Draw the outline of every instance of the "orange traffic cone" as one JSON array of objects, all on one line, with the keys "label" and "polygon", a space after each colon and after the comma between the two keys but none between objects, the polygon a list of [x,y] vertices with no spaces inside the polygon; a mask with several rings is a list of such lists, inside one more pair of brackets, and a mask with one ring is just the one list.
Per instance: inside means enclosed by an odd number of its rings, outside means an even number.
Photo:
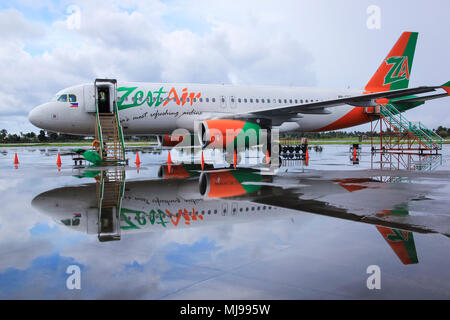
[{"label": "orange traffic cone", "polygon": [[234,169],[236,169],[237,163],[237,154],[235,149],[233,159]]},{"label": "orange traffic cone", "polygon": [[308,149],[306,149],[305,158],[305,165],[308,166],[309,164],[309,153]]},{"label": "orange traffic cone", "polygon": [[58,153],[57,158],[57,162],[56,163],[58,167],[60,167],[62,163],[61,160],[60,153]]},{"label": "orange traffic cone", "polygon": [[14,164],[17,164],[15,165],[19,164],[19,162],[18,157],[16,152],[15,155]]},{"label": "orange traffic cone", "polygon": [[135,163],[138,167],[141,163],[139,155],[139,152],[137,152],[136,155],[136,159]]},{"label": "orange traffic cone", "polygon": [[204,169],[204,156],[202,151],[201,156],[201,168],[203,172]]},{"label": "orange traffic cone", "polygon": [[266,164],[270,164],[270,155],[269,150],[267,150],[266,155]]}]

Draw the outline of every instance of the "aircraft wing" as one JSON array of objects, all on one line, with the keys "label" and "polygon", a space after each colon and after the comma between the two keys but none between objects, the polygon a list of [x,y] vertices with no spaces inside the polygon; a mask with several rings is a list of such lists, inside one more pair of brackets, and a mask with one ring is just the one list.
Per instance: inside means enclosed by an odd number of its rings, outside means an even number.
[{"label": "aircraft wing", "polygon": [[[335,99],[301,104],[282,106],[273,108],[267,108],[250,112],[250,114],[254,116],[273,117],[295,117],[296,114],[325,114],[330,113],[326,108],[334,107],[342,105],[349,105],[357,107],[373,107],[383,103],[387,103],[389,99],[399,99],[395,102],[401,102],[424,101],[444,97],[450,95],[450,81],[441,86],[424,86],[380,92],[370,93],[355,96],[351,96]],[[434,92],[442,88],[447,93],[443,93],[417,97],[414,95]],[[249,113],[236,115],[237,118],[249,116]],[[387,99],[384,101],[380,101],[380,99]]]}]

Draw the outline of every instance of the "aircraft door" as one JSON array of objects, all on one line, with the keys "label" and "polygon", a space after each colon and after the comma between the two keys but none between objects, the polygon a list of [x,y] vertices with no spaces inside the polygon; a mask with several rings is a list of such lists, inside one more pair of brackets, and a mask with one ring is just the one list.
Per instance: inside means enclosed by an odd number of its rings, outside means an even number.
[{"label": "aircraft door", "polygon": [[97,86],[97,95],[98,103],[99,113],[110,113],[112,112],[110,86]]},{"label": "aircraft door", "polygon": [[95,97],[97,104],[99,113],[114,113],[114,104],[117,99],[117,81],[114,79],[96,79],[94,83],[95,91]]},{"label": "aircraft door", "polygon": [[83,86],[83,102],[85,110],[85,112],[96,112],[95,99],[95,90],[94,85],[88,84]]}]

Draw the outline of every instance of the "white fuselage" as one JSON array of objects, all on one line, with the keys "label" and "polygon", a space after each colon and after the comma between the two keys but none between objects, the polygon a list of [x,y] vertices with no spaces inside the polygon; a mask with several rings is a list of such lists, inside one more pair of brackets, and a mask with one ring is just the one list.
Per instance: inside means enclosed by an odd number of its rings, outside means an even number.
[{"label": "white fuselage", "polygon": [[[125,135],[142,135],[169,134],[180,128],[193,132],[197,121],[220,118],[227,119],[232,119],[234,115],[250,113],[254,111],[292,105],[297,105],[363,94],[363,90],[337,89],[326,89],[291,87],[186,84],[119,82],[117,88],[117,102],[120,120]],[[93,84],[87,84],[67,88],[58,92],[53,101],[41,105],[35,108],[30,112],[29,119],[35,125],[46,130],[70,134],[93,135],[95,126],[95,93]],[[273,127],[279,128],[281,132],[292,131],[306,132],[311,131],[330,130],[330,126],[351,112],[355,107],[347,105],[328,108],[329,114],[300,114],[290,119],[274,116],[270,118]],[[349,124],[353,125],[367,122],[366,118],[360,117]],[[340,122],[333,127],[339,128],[349,126],[348,122]],[[58,101],[63,95],[71,96],[72,101]],[[72,100],[75,95],[76,103]]]}]

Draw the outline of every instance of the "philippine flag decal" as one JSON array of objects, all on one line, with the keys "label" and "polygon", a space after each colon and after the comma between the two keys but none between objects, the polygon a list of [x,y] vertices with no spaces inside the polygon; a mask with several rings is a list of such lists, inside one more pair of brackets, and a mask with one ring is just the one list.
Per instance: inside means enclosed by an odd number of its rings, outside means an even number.
[{"label": "philippine flag decal", "polygon": [[69,107],[78,107],[78,102],[71,102],[71,106]]}]

